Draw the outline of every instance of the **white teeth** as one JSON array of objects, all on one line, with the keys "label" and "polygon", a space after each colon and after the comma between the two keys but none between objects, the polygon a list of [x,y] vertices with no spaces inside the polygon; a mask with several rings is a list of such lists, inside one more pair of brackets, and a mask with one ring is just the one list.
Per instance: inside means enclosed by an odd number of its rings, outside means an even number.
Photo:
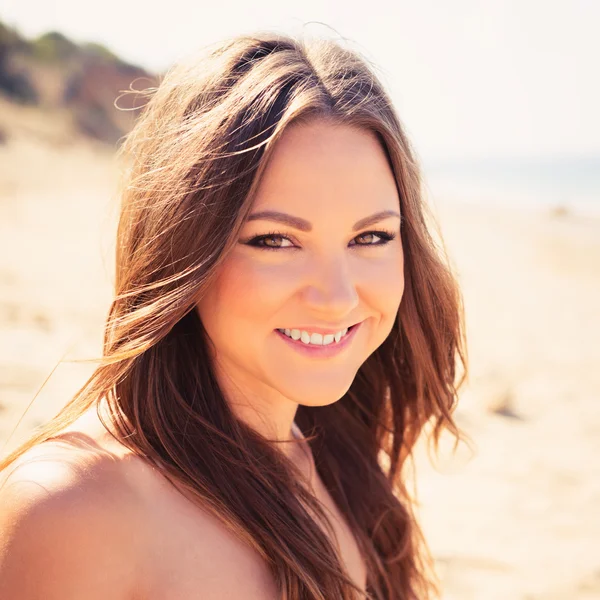
[{"label": "white teeth", "polygon": [[294,340],[301,340],[304,344],[321,345],[328,345],[334,342],[338,342],[345,336],[348,331],[348,327],[334,334],[328,334],[312,333],[302,330],[285,328],[287,329],[280,329],[278,330]]},{"label": "white teeth", "polygon": [[319,333],[313,333],[310,337],[310,343],[316,345],[322,345],[323,343],[323,335]]}]

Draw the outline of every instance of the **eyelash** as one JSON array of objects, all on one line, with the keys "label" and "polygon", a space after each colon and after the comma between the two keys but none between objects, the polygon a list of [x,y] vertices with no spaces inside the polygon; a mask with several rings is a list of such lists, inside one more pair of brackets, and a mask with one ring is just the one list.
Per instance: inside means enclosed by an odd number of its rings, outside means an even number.
[{"label": "eyelash", "polygon": [[[290,247],[286,248],[260,245],[258,243],[265,239],[274,237],[279,238],[284,238],[291,242],[288,236],[278,231],[273,231],[266,234],[254,237],[247,241],[246,244],[263,250],[280,250],[291,249]],[[395,232],[379,230],[380,231],[368,231],[360,234],[355,237],[361,237],[372,233],[383,240],[372,244],[355,244],[355,245],[364,247],[381,246],[385,245],[395,238],[397,234]]]}]

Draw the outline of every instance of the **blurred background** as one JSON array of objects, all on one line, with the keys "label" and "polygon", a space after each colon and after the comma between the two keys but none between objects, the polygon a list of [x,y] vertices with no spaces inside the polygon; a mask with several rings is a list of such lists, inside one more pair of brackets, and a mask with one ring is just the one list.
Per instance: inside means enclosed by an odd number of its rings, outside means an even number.
[{"label": "blurred background", "polygon": [[419,1],[323,2],[283,3],[270,0],[208,4],[178,0],[165,3],[4,0],[0,8],[0,447],[3,455],[59,410],[95,368],[65,361],[100,356],[103,323],[112,297],[113,245],[118,210],[116,146],[134,122],[133,96],[117,97],[131,85],[138,90],[156,85],[162,73],[181,56],[230,35],[269,29],[295,34],[343,38],[376,65],[423,166],[425,196],[436,216],[465,299],[470,376],[462,390],[455,419],[475,443],[452,454],[448,442],[434,461],[421,444],[415,458],[420,517],[444,587],[444,599],[587,600],[600,598],[600,197],[600,85],[598,77],[600,3],[593,0]]}]

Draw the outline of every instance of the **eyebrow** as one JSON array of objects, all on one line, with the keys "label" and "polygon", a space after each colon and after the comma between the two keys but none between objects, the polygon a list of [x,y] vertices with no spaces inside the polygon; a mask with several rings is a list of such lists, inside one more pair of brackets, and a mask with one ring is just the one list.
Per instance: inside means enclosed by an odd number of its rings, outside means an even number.
[{"label": "eyebrow", "polygon": [[[312,231],[312,224],[307,220],[281,212],[269,210],[265,210],[249,215],[247,221],[260,220],[266,220],[283,223],[296,229],[307,232]],[[359,220],[353,225],[353,232],[376,223],[384,219],[392,217],[401,218],[399,213],[393,210],[384,210]]]}]

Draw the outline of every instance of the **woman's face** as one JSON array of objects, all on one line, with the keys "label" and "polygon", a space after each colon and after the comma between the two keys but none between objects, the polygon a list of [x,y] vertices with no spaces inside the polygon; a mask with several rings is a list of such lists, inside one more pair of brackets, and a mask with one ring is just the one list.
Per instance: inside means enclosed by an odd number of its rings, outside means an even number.
[{"label": "woman's face", "polygon": [[[276,144],[250,214],[234,250],[220,268],[215,283],[198,304],[199,315],[216,351],[216,374],[229,399],[244,400],[260,411],[295,411],[298,404],[314,406],[327,405],[340,399],[350,386],[360,366],[380,346],[392,329],[404,290],[399,194],[384,152],[373,133],[357,128],[314,121],[290,126]],[[334,334],[354,324],[360,324],[345,337],[323,346],[303,343],[322,341],[320,334],[329,342]],[[295,330],[306,332],[296,341],[277,330],[282,329],[297,337]],[[369,219],[382,212],[382,217]]]}]

